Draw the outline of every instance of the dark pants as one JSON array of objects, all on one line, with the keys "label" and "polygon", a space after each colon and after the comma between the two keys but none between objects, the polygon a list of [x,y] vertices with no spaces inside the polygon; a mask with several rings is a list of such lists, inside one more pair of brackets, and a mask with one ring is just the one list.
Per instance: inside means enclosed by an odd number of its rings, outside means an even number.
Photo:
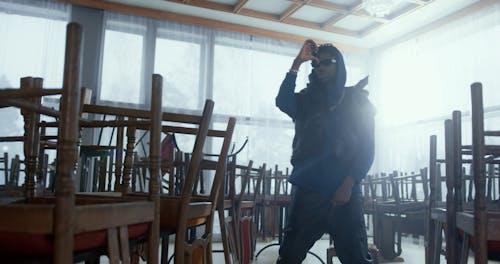
[{"label": "dark pants", "polygon": [[343,264],[359,264],[372,263],[367,246],[367,238],[360,194],[353,193],[349,202],[343,206],[332,207],[329,199],[321,194],[294,187],[292,190],[292,200],[286,226],[283,240],[279,250],[278,264],[287,264],[302,263],[306,256],[307,252],[324,233],[328,233],[333,236],[335,249],[338,257]]}]

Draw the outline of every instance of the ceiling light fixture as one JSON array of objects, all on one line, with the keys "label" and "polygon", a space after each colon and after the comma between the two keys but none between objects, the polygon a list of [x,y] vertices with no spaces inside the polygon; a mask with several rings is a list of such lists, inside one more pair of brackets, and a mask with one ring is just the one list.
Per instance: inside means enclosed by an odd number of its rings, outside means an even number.
[{"label": "ceiling light fixture", "polygon": [[397,0],[363,0],[363,7],[370,15],[378,17],[384,17],[390,13],[393,7],[397,4]]}]

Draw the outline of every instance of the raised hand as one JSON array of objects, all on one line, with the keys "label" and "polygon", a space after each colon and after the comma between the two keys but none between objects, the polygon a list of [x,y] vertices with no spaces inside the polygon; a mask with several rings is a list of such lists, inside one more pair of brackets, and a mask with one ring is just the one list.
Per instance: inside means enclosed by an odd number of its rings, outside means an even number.
[{"label": "raised hand", "polygon": [[318,48],[317,44],[311,39],[307,39],[304,43],[299,53],[296,58],[297,63],[301,63],[310,60],[317,60],[317,59],[314,55]]}]

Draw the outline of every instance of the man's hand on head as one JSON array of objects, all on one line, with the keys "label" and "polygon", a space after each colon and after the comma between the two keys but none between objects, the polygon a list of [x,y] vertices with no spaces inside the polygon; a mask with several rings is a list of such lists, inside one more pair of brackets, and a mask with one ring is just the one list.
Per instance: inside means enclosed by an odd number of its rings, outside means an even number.
[{"label": "man's hand on head", "polygon": [[301,49],[294,62],[294,66],[300,66],[300,64],[306,61],[313,60],[317,60],[317,59],[314,55],[318,48],[317,44],[311,39],[307,39],[304,43]]}]

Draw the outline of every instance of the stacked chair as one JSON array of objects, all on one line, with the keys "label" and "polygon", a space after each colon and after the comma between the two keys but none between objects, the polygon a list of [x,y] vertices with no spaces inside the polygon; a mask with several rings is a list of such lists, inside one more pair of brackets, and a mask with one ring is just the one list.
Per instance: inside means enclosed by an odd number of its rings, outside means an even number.
[{"label": "stacked chair", "polygon": [[[214,104],[212,100],[207,100],[202,115],[194,115],[167,113],[162,113],[162,120],[166,123],[160,128],[168,136],[163,140],[164,144],[172,133],[192,135],[196,139],[191,153],[182,153],[175,148],[171,149],[171,153],[161,158],[163,175],[168,179],[162,179],[166,184],[160,199],[159,213],[160,223],[159,233],[162,239],[161,263],[167,263],[169,259],[168,250],[169,236],[175,234],[175,251],[173,256],[175,263],[189,263],[196,262],[211,263],[211,249],[213,217],[217,198],[223,177],[225,176],[227,155],[235,122],[234,118],[229,119],[225,130],[210,130],[209,126]],[[145,113],[141,110],[129,110],[113,107],[90,105],[85,105],[84,111],[88,113],[106,115],[115,115],[119,121],[114,121],[118,125],[125,122],[127,130],[116,134],[126,134],[126,146],[124,147],[117,144],[116,149],[126,150],[121,175],[117,172],[115,178],[115,189],[121,193],[119,198],[113,197],[117,194],[91,193],[85,195],[111,200],[119,199],[134,200],[145,199],[146,195],[140,192],[143,188],[137,192],[132,192],[136,186],[136,181],[143,182],[148,177],[143,171],[152,165],[148,160],[139,160],[134,150],[136,143],[136,131],[145,129],[143,125],[136,119],[142,117]],[[192,195],[197,193],[197,182],[199,182],[204,146],[207,137],[223,138],[221,150],[217,156],[218,160],[210,162],[210,166],[202,168],[215,170],[215,175],[210,192],[206,196]],[[204,233],[200,238],[196,238],[196,229],[200,227],[204,227]],[[125,144],[119,135],[117,141]],[[139,173],[143,177],[136,177]],[[130,121],[126,124],[125,119]]]},{"label": "stacked chair", "polygon": [[[482,99],[482,85],[475,83],[471,85],[472,109],[471,114],[472,128],[472,145],[462,145],[461,118],[461,111],[454,111],[451,119],[445,120],[445,142],[446,186],[447,192],[445,205],[439,201],[441,180],[440,171],[436,165],[441,161],[436,158],[436,149],[435,136],[431,136],[431,189],[429,209],[428,240],[426,255],[426,263],[439,263],[442,244],[442,230],[444,229],[444,235],[446,242],[445,254],[447,263],[467,263],[469,251],[473,249],[475,263],[487,263],[488,258],[496,254],[498,257],[500,236],[496,230],[500,220],[498,201],[492,199],[495,195],[492,186],[494,179],[497,178],[495,168],[499,163],[500,149],[499,145],[485,145],[485,137],[500,137],[499,131],[484,131],[484,121]],[[470,176],[466,175],[467,168],[470,168]]]},{"label": "stacked chair", "polygon": [[[151,245],[148,262],[156,263],[158,258],[159,220],[157,212],[159,198],[156,177],[150,183],[150,193],[147,199],[140,201],[111,201],[76,197],[73,179],[78,157],[80,126],[85,121],[81,119],[81,108],[80,71],[82,43],[82,29],[77,23],[70,23],[67,28],[66,52],[63,85],[63,89],[43,89],[43,79],[27,77],[21,80],[22,89],[0,90],[0,105],[18,107],[29,116],[25,121],[24,152],[25,150],[26,176],[23,199],[9,204],[0,205],[2,217],[0,221],[0,253],[2,261],[45,260],[57,263],[69,263],[86,259],[87,253],[104,250],[110,259],[110,263],[117,263],[121,260],[125,263],[130,263],[129,240],[144,239]],[[56,173],[57,184],[55,196],[35,196],[35,175],[39,159],[39,143],[40,139],[39,126],[40,114],[56,117],[58,121]],[[144,120],[144,125],[149,126],[151,131],[151,145],[159,145],[161,101],[153,98],[152,109]],[[59,111],[41,106],[40,101],[41,96],[61,94],[61,103]],[[153,77],[153,92],[161,94],[161,77],[157,75]],[[159,163],[152,160],[151,175],[158,175]],[[151,147],[151,157],[159,156],[158,148]]]},{"label": "stacked chair", "polygon": [[257,228],[258,217],[257,210],[257,203],[261,190],[262,179],[266,171],[266,165],[265,163],[257,169],[250,166],[246,172],[248,179],[248,184],[246,184],[247,189],[242,191],[237,201],[237,215],[240,220],[240,233],[241,253],[243,261],[242,263],[250,263],[254,258],[256,248]]},{"label": "stacked chair", "polygon": [[[9,162],[9,156],[6,151],[1,159],[0,157],[0,161],[4,167],[0,170],[3,171],[4,177],[4,185],[0,185],[0,197],[4,198],[4,201],[6,200],[5,198],[10,197],[14,199],[23,195],[23,189],[18,185],[20,172],[23,170],[21,166],[23,163],[20,159],[19,155],[15,155]],[[6,138],[0,138],[1,140]]]},{"label": "stacked chair", "polygon": [[[255,215],[255,200],[260,191],[261,178],[265,169],[265,164],[259,169],[253,168],[253,162],[251,159],[247,165],[233,165],[229,184],[229,196],[231,201],[233,201],[229,214],[225,219],[225,230],[227,230],[227,244],[233,258],[233,263],[250,263],[253,258],[256,240]],[[236,188],[236,183],[239,183],[238,188]],[[251,177],[253,173],[255,176]]]},{"label": "stacked chair", "polygon": [[[402,174],[397,171],[389,174],[382,174],[378,177],[369,177],[367,181],[370,187],[371,198],[369,203],[373,217],[373,233],[374,243],[380,252],[381,257],[389,260],[398,257],[402,252],[401,241],[403,233],[416,236],[421,235],[425,235],[425,223],[427,214],[426,207],[428,196],[428,187],[427,168],[422,168],[419,173]],[[417,195],[420,190],[423,195]]]},{"label": "stacked chair", "polygon": [[[243,145],[235,152],[233,152],[235,146],[234,144],[230,155],[227,155],[227,169],[220,187],[216,210],[218,214],[222,246],[222,249],[213,250],[213,252],[223,252],[225,263],[240,263],[239,244],[239,227],[236,215],[236,198],[237,194],[236,185],[237,179],[240,184],[240,190],[243,189],[241,185],[246,184],[246,179],[244,175],[237,174],[237,172],[242,166],[237,164],[237,155],[244,149],[248,142],[247,138]],[[215,167],[214,162],[208,159],[211,157],[220,157],[216,154],[205,154],[205,158],[202,162],[202,167],[205,168]],[[200,177],[200,192],[204,191],[203,184],[203,177]]]},{"label": "stacked chair", "polygon": [[[472,146],[461,146],[460,134],[459,129],[460,123],[456,124],[455,134],[454,157],[455,171],[457,178],[455,178],[456,183],[454,192],[455,197],[455,201],[461,201],[460,193],[460,172],[459,168],[462,159],[459,155],[462,149],[466,152],[470,148],[472,156],[472,162],[471,166],[475,192],[472,207],[472,211],[468,210],[462,206],[456,206],[452,214],[456,219],[456,228],[464,234],[461,240],[460,259],[460,263],[467,263],[469,249],[471,248],[471,241],[473,245],[475,263],[487,263],[488,259],[488,253],[498,253],[498,248],[496,248],[497,252],[491,252],[496,241],[500,241],[500,234],[497,229],[500,224],[500,215],[498,203],[487,204],[486,197],[486,163],[496,164],[500,155],[500,145],[485,145],[485,137],[496,137],[500,136],[500,131],[484,131],[484,119],[482,97],[482,84],[478,83],[471,84],[472,126]],[[455,242],[458,248],[458,241]],[[497,247],[500,242],[496,242]]]}]

